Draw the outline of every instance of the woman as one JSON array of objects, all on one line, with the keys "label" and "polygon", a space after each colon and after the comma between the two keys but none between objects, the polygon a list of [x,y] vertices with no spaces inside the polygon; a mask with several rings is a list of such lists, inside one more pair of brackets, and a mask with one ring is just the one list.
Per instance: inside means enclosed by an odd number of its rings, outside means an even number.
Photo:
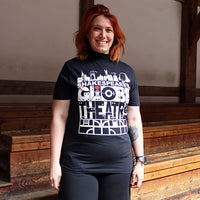
[{"label": "woman", "polygon": [[[132,173],[131,188],[140,187],[142,183],[144,174],[144,161],[142,123],[139,108],[139,99],[137,83],[134,72],[131,67],[119,60],[120,56],[120,49],[124,50],[125,37],[120,28],[116,17],[109,12],[109,9],[102,5],[96,5],[90,9],[86,14],[82,25],[76,35],[77,58],[72,59],[66,62],[59,76],[55,87],[53,105],[53,114],[51,128],[51,159],[50,180],[53,188],[59,191],[59,199],[66,200],[130,200],[130,181]],[[137,157],[135,166],[133,169],[133,163],[131,147],[131,142]],[[137,176],[137,182],[134,180]]]}]

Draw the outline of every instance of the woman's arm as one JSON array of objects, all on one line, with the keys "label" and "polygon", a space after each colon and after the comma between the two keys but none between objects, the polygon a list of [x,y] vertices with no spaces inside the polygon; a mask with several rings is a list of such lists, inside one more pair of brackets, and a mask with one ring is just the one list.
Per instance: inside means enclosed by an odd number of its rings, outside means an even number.
[{"label": "woman's arm", "polygon": [[61,176],[60,157],[61,149],[64,135],[66,122],[67,120],[70,102],[70,100],[53,100],[52,110],[52,114],[51,133],[51,155],[50,174],[50,181],[52,185],[52,187],[56,189],[57,190],[59,190],[59,185]]},{"label": "woman's arm", "polygon": [[[144,156],[143,137],[143,133],[142,122],[141,117],[140,110],[139,106],[128,106],[127,114],[128,118],[128,133],[130,137],[133,147],[134,151],[136,156]],[[131,185],[132,188],[140,187],[144,178],[144,164],[141,162],[137,162],[133,170],[133,179]],[[135,179],[137,176],[137,183],[135,183]]]}]

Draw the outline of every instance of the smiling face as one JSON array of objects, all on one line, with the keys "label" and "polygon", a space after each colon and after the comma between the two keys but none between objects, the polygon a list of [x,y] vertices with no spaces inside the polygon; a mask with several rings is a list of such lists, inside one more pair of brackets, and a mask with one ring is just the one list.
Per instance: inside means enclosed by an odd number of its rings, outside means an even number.
[{"label": "smiling face", "polygon": [[93,51],[95,51],[99,53],[109,54],[110,48],[112,46],[114,39],[114,33],[113,28],[109,19],[102,15],[95,17],[94,20],[92,22],[91,27],[87,36],[89,40],[89,42]]}]

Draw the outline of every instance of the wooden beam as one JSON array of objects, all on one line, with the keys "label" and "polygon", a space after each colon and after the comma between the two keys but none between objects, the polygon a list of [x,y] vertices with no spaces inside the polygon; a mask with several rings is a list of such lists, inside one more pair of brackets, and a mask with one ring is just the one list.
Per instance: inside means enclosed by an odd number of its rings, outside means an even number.
[{"label": "wooden beam", "polygon": [[200,88],[197,88],[196,91],[196,97],[200,97]]},{"label": "wooden beam", "polygon": [[190,48],[191,48],[196,45],[200,37],[200,12],[195,18],[193,22],[192,26],[190,30]]},{"label": "wooden beam", "polygon": [[174,1],[182,2],[182,3],[186,0],[176,0]]},{"label": "wooden beam", "polygon": [[190,29],[195,18],[197,14],[197,4],[196,0],[188,0],[183,4],[182,5],[182,25],[181,46],[181,60],[180,91],[180,102],[185,103],[195,103],[196,91],[196,67],[197,49],[197,45],[193,45],[191,49],[189,39]]},{"label": "wooden beam", "polygon": [[[54,90],[55,82],[34,81],[28,81],[8,80],[0,80],[0,95],[52,95]],[[141,96],[179,96],[180,91],[178,87],[168,87],[148,86],[139,86],[139,91]]]},{"label": "wooden beam", "polygon": [[[183,3],[187,0],[176,0],[174,1],[178,1]],[[197,0],[197,3],[199,7],[200,5],[200,0]]]},{"label": "wooden beam", "polygon": [[94,5],[94,0],[80,0],[79,3],[79,26],[81,26],[83,17],[85,13],[90,7]]},{"label": "wooden beam", "polygon": [[[52,95],[54,90],[55,82],[35,81],[28,81],[8,80],[0,80],[0,95]],[[171,96],[178,97],[180,94],[180,88],[178,87],[170,87],[150,86],[139,86],[139,90],[140,96]],[[200,98],[200,88],[196,88],[196,96]]]},{"label": "wooden beam", "polygon": [[179,97],[180,95],[180,91],[179,87],[167,87],[151,86],[139,86],[139,92],[140,96],[172,96]]},{"label": "wooden beam", "polygon": [[3,95],[52,95],[53,93],[55,83],[53,82],[35,81],[27,81],[9,80],[0,80],[0,94]]}]

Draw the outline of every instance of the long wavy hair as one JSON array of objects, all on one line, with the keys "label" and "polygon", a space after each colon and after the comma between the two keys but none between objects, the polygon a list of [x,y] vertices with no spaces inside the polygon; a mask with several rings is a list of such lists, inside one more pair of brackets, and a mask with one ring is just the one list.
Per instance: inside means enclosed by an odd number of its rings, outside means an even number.
[{"label": "long wavy hair", "polygon": [[122,55],[123,55],[125,51],[125,46],[124,48],[125,42],[125,36],[119,26],[118,21],[115,15],[111,14],[108,8],[103,5],[99,4],[97,4],[89,9],[84,16],[81,27],[79,29],[76,33],[75,38],[75,43],[77,50],[77,58],[83,61],[91,55],[91,48],[87,35],[89,33],[91,26],[92,22],[94,18],[100,15],[102,15],[109,19],[113,28],[114,34],[114,40],[112,45],[110,49],[110,60],[113,61],[119,61],[120,57],[120,51],[122,48]]}]

